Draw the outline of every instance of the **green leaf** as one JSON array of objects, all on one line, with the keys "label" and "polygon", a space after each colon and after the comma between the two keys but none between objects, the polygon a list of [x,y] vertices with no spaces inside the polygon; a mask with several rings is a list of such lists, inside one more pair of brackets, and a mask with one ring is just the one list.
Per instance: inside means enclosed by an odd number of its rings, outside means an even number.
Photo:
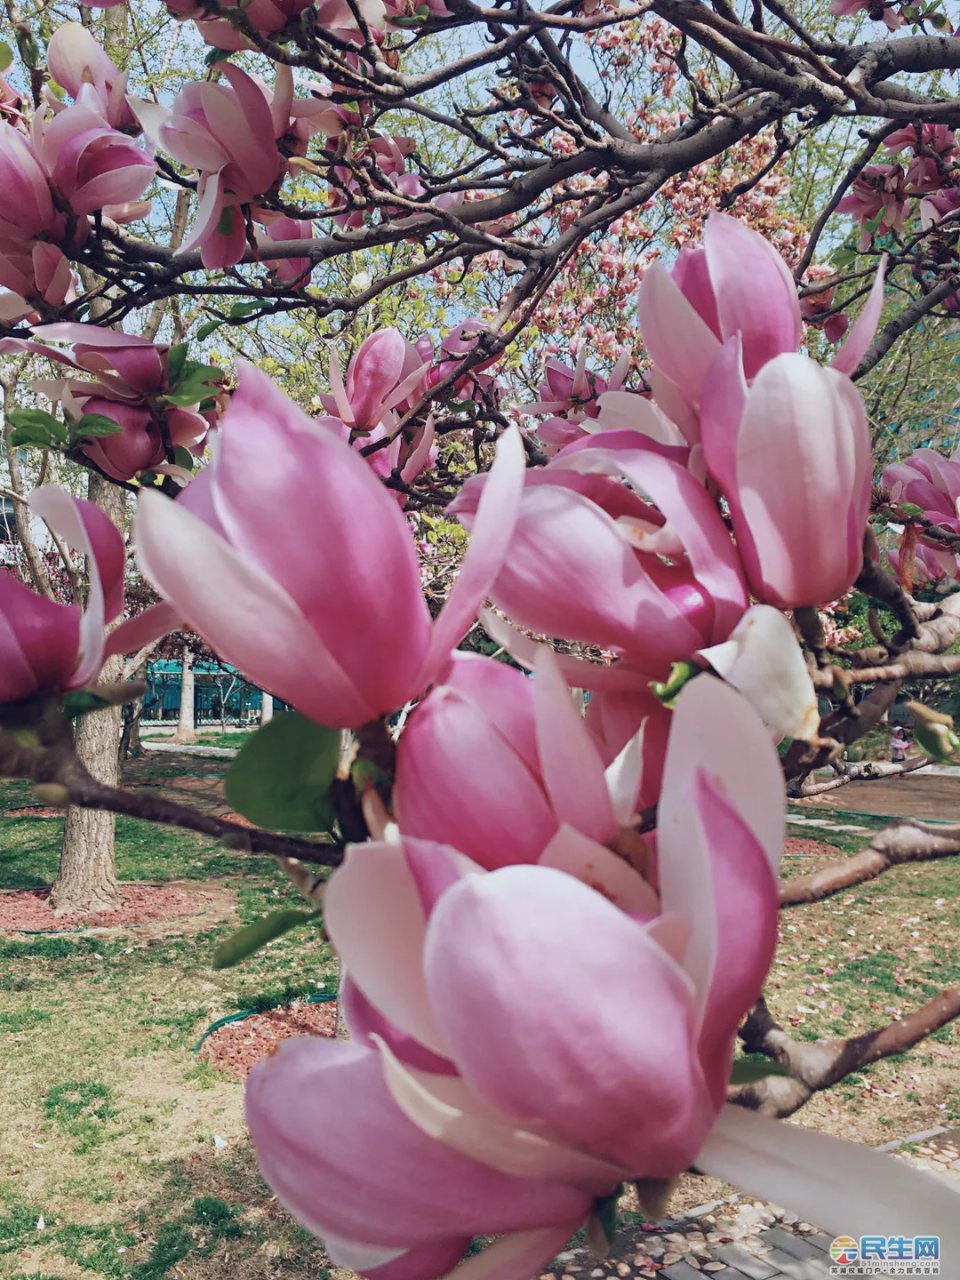
[{"label": "green leaf", "polygon": [[223,371],[216,367],[190,361],[187,366],[186,371],[176,390],[169,393],[163,397],[166,402],[175,406],[186,407],[196,405],[209,396],[211,391],[223,376]]},{"label": "green leaf", "polygon": [[34,445],[42,447],[49,447],[58,443],[67,444],[68,434],[66,426],[51,414],[39,409],[14,409],[7,413],[6,420],[14,429],[9,442],[16,447],[23,445]]},{"label": "green leaf", "polygon": [[939,30],[952,30],[952,26],[948,18],[943,14],[927,10],[925,17]]},{"label": "green leaf", "polygon": [[924,516],[924,509],[916,504],[912,503],[899,503],[896,508],[906,519],[915,519]]},{"label": "green leaf", "polygon": [[224,322],[224,318],[215,318],[207,321],[199,327],[196,334],[197,340],[201,341],[207,338],[220,327]]},{"label": "green leaf", "polygon": [[168,363],[168,384],[175,387],[184,374],[188,355],[188,344],[183,343],[170,348],[167,355]]},{"label": "green leaf", "polygon": [[236,206],[227,206],[222,211],[217,224],[217,232],[227,238],[233,234],[234,224],[234,219],[236,211]]},{"label": "green leaf", "polygon": [[174,463],[192,472],[197,460],[193,454],[187,449],[181,446],[177,446],[174,450]]},{"label": "green leaf", "polygon": [[270,913],[242,929],[220,945],[214,953],[211,964],[213,969],[221,969],[233,967],[260,949],[267,943],[297,927],[308,923],[318,917],[320,912],[286,909]]},{"label": "green leaf", "polygon": [[70,719],[74,719],[89,712],[109,707],[115,705],[87,689],[77,689],[67,692],[64,696],[62,702],[62,708],[65,715]]},{"label": "green leaf", "polygon": [[123,432],[123,427],[113,419],[103,414],[92,413],[82,415],[77,425],[76,430],[77,435],[81,437],[98,437],[115,435]]},{"label": "green leaf", "polygon": [[0,41],[0,73],[6,71],[12,63],[13,59],[13,51],[10,45],[5,42]]},{"label": "green leaf", "polygon": [[19,27],[14,35],[22,60],[27,67],[33,69],[40,65],[40,51],[39,46],[35,38],[29,31]]},{"label": "green leaf", "polygon": [[650,687],[655,696],[668,708],[672,708],[675,704],[683,687],[693,678],[701,672],[701,668],[692,662],[686,661],[672,663],[670,676],[666,682],[651,681]]},{"label": "green leaf", "polygon": [[392,25],[398,28],[406,29],[418,27],[424,23],[429,15],[428,9],[426,16],[422,16],[422,9],[417,14],[394,17],[390,19]]},{"label": "green leaf", "polygon": [[743,1085],[755,1083],[769,1076],[790,1076],[790,1069],[786,1064],[770,1061],[761,1062],[743,1059],[734,1061],[732,1065],[729,1083],[733,1085]]},{"label": "green leaf", "polygon": [[262,305],[259,301],[252,301],[246,302],[238,301],[232,305],[230,312],[230,318],[245,318],[258,313]]},{"label": "green leaf", "polygon": [[242,747],[227,774],[225,785],[227,799],[234,809],[259,826],[272,829],[302,832],[330,830],[334,817],[328,793],[336,775],[340,754],[340,731],[316,724],[294,710],[279,715],[255,732]]},{"label": "green leaf", "polygon": [[208,67],[215,65],[218,61],[225,61],[229,59],[231,55],[231,51],[215,48],[211,48],[204,57],[204,65]]}]

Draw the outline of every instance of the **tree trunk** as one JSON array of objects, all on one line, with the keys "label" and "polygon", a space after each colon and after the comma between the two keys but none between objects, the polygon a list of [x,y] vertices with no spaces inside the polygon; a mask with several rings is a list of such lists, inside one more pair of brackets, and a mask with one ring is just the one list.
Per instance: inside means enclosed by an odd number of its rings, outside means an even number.
[{"label": "tree trunk", "polygon": [[[57,915],[118,909],[121,899],[115,873],[115,819],[112,813],[68,807],[66,815],[58,874],[51,891],[50,902]],[[118,749],[123,708],[115,706],[79,717],[75,731],[76,756],[95,778],[107,785],[118,786],[120,782]],[[125,492],[98,475],[90,474],[88,496],[121,528],[125,509]],[[104,665],[101,680],[116,681],[122,678],[124,663],[121,655],[109,659]]]},{"label": "tree trunk", "polygon": [[262,691],[261,700],[260,717],[260,723],[264,724],[273,718],[274,711],[274,703],[273,696],[265,691]]},{"label": "tree trunk", "polygon": [[190,650],[184,649],[182,657],[180,702],[178,726],[173,742],[187,744],[196,741],[194,710],[195,699],[194,656]]}]

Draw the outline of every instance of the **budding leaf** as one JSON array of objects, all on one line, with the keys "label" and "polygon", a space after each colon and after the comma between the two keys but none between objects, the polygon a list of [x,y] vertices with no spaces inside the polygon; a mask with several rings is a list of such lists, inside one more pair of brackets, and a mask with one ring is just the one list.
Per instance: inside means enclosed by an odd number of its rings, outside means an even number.
[{"label": "budding leaf", "polygon": [[40,65],[40,49],[35,37],[28,31],[18,27],[15,34],[16,41],[22,60],[27,67],[33,69]]},{"label": "budding leaf", "polygon": [[0,42],[0,73],[6,71],[12,63],[13,59],[13,51],[9,44],[5,42]]},{"label": "budding leaf", "polygon": [[51,414],[39,409],[15,409],[6,414],[7,422],[15,428],[10,437],[10,444],[16,447],[31,445],[42,447],[49,447],[67,443],[68,435],[66,426]]},{"label": "budding leaf", "polygon": [[897,509],[906,519],[915,519],[923,516],[924,512],[923,508],[913,503],[899,503]]},{"label": "budding leaf", "polygon": [[181,446],[177,446],[174,450],[174,463],[192,472],[196,460],[195,456],[187,449]]},{"label": "budding leaf", "polygon": [[729,1083],[733,1085],[742,1085],[751,1084],[770,1076],[790,1076],[790,1070],[788,1065],[770,1061],[760,1062],[743,1059],[734,1061],[732,1065]]},{"label": "budding leaf", "polygon": [[672,708],[675,704],[683,687],[701,671],[700,667],[690,661],[681,661],[672,664],[670,675],[666,682],[650,681],[650,687],[655,696],[668,708]]},{"label": "budding leaf", "polygon": [[188,346],[185,342],[171,347],[167,353],[168,367],[168,381],[170,386],[175,386],[180,380],[184,374],[188,353]]},{"label": "budding leaf", "polygon": [[106,415],[94,413],[84,413],[77,424],[76,432],[79,437],[103,437],[123,433],[123,427],[117,422]]},{"label": "budding leaf", "polygon": [[319,916],[320,912],[287,909],[269,913],[242,929],[220,945],[214,953],[211,963],[213,970],[233,967],[260,949],[267,943],[297,927],[311,922]]},{"label": "budding leaf", "polygon": [[231,309],[229,314],[231,318],[245,318],[258,313],[262,304],[257,301],[244,302],[238,301],[232,305]]},{"label": "budding leaf", "polygon": [[331,829],[334,818],[329,792],[337,772],[340,754],[340,731],[316,724],[294,710],[277,716],[251,735],[230,767],[225,784],[226,796],[233,808],[259,826],[272,829],[301,832],[317,832]]},{"label": "budding leaf", "polygon": [[209,320],[200,326],[196,334],[198,341],[202,341],[208,337],[220,327],[224,322],[223,317]]}]

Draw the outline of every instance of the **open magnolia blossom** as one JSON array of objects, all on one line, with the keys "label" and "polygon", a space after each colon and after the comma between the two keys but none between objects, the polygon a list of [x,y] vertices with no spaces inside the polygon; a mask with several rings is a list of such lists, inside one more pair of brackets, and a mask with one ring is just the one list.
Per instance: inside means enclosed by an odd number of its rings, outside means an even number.
[{"label": "open magnolia blossom", "polygon": [[401,706],[426,690],[472,623],[509,546],[523,478],[523,452],[517,430],[504,434],[476,522],[474,537],[454,587],[439,617],[432,622],[422,593],[415,545],[409,526],[393,498],[354,449],[327,426],[313,421],[251,365],[242,365],[239,388],[221,419],[221,445],[215,458],[174,502],[149,491],[140,497],[135,534],[140,567],[177,613],[227,661],[313,719],[333,727],[357,727]]},{"label": "open magnolia blossom", "polygon": [[104,626],[122,613],[125,557],[122,537],[107,516],[90,502],[72,497],[54,485],[38,487],[29,499],[31,510],[60,534],[73,549],[87,556],[90,569],[90,588],[84,613],[76,606],[55,603],[23,586],[8,572],[0,568],[0,702],[17,702],[44,690],[63,691],[91,683],[99,672],[105,655]]},{"label": "open magnolia blossom", "polygon": [[[252,1072],[247,1091],[248,1121],[264,1175],[282,1202],[320,1236],[336,1263],[391,1280],[430,1280],[443,1274],[530,1280],[584,1221],[597,1198],[614,1194],[623,1181],[666,1184],[691,1164],[780,1202],[836,1231],[870,1231],[878,1213],[891,1232],[956,1234],[955,1194],[938,1181],[864,1149],[724,1105],[737,1025],[762,988],[777,938],[777,869],[784,832],[784,790],[777,755],[759,718],[733,689],[704,674],[685,687],[674,711],[659,803],[656,838],[633,865],[584,832],[576,805],[590,787],[558,721],[543,769],[556,802],[565,783],[578,829],[564,821],[535,861],[511,862],[503,846],[490,848],[484,865],[453,847],[404,834],[386,840],[353,847],[326,889],[325,921],[348,973],[346,1011],[354,1043],[293,1039]],[[455,1266],[477,1233],[502,1236],[488,1251]],[[501,730],[524,751],[524,731]]]}]

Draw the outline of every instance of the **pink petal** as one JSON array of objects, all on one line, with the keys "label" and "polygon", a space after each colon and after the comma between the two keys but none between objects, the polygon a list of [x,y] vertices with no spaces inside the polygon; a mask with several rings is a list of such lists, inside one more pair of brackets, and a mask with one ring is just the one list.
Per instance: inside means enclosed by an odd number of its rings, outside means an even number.
[{"label": "pink petal", "polygon": [[568,824],[599,843],[611,838],[618,826],[607,789],[602,761],[550,650],[544,646],[538,654],[534,683],[537,741],[543,781],[557,821]]},{"label": "pink petal", "polygon": [[31,696],[39,689],[58,689],[66,686],[77,664],[80,635],[80,614],[77,608],[54,603],[34,592],[14,578],[8,571],[0,569],[0,703],[17,701]]},{"label": "pink petal", "polygon": [[146,576],[173,604],[180,616],[202,635],[220,656],[256,682],[318,721],[336,727],[360,726],[374,715],[289,596],[273,580],[179,503],[145,491],[139,500],[135,532],[138,561]]},{"label": "pink petal", "polygon": [[[255,366],[242,364],[239,387],[221,421],[221,446],[213,488],[215,506],[236,550],[272,577],[294,600],[345,673],[375,712],[393,711],[419,690],[417,675],[430,642],[430,620],[421,592],[419,564],[408,524],[391,497],[358,454],[331,432],[318,427]],[[460,575],[468,573],[469,554]]]},{"label": "pink petal", "polygon": [[411,1068],[440,1075],[454,1075],[456,1070],[450,1061],[431,1052],[418,1041],[394,1025],[367,998],[352,978],[347,974],[340,984],[339,997],[351,1039],[366,1046],[376,1048],[378,1042],[386,1045],[399,1061]]},{"label": "pink petal", "polygon": [[472,624],[480,607],[494,583],[509,549],[516,524],[524,484],[525,454],[518,429],[512,426],[501,436],[496,448],[496,457],[471,527],[471,542],[449,596],[434,624],[429,654],[420,681],[426,683],[446,660]]},{"label": "pink petal", "polygon": [[735,494],[737,490],[737,449],[739,432],[749,388],[743,371],[741,339],[739,333],[724,343],[712,368],[701,399],[700,434],[707,469],[724,494]]},{"label": "pink petal", "polygon": [[507,663],[462,651],[455,651],[449,668],[443,677],[443,682],[473,700],[496,727],[532,772],[539,775],[540,765],[536,739],[533,683],[528,676]]},{"label": "pink petal", "polygon": [[447,1040],[431,1006],[424,984],[422,954],[427,919],[416,884],[400,845],[370,842],[349,847],[345,861],[330,879],[325,896],[325,922],[349,975],[369,1000],[391,1023],[439,1056],[449,1058]]},{"label": "pink petal", "polygon": [[148,606],[145,610],[120,624],[107,637],[104,654],[106,658],[118,653],[133,653],[149,643],[182,628],[183,622],[179,610],[167,600]]},{"label": "pink petal", "polygon": [[883,255],[880,261],[874,283],[867,301],[849,333],[843,345],[829,366],[838,372],[849,376],[853,374],[872,343],[879,323],[884,303],[884,284],[887,256]]},{"label": "pink petal", "polygon": [[509,1231],[565,1221],[584,1212],[585,1193],[540,1179],[512,1177],[476,1162],[427,1137],[401,1113],[388,1093],[377,1053],[360,1045],[312,1037],[284,1040],[278,1052],[257,1066],[249,1077],[246,1095],[247,1121],[265,1179],[285,1205],[316,1235],[328,1228],[338,1236],[388,1248],[410,1248],[438,1240]]},{"label": "pink petal", "polygon": [[399,741],[394,801],[399,823],[404,834],[450,843],[489,869],[513,862],[534,862],[558,826],[538,778],[478,704],[453,688],[435,688],[412,715]]},{"label": "pink petal", "polygon": [[31,509],[61,534],[70,546],[88,557],[90,582],[87,602],[80,628],[80,660],[71,682],[75,686],[85,685],[99,673],[104,653],[104,625],[122,612],[125,557],[122,536],[106,515],[90,502],[74,498],[54,485],[44,485],[34,491],[29,500]]},{"label": "pink petal", "polygon": [[[776,949],[779,902],[778,885],[766,854],[738,813],[703,772],[698,774],[693,802],[709,848],[710,864],[707,870],[713,888],[715,947],[697,1050],[717,1108],[724,1104],[737,1027],[762,991]],[[661,847],[660,869],[663,876],[663,855]]]},{"label": "pink petal", "polygon": [[707,253],[705,249],[684,245],[678,255],[670,275],[684,295],[717,338],[722,340],[716,297],[709,270]]},{"label": "pink petal", "polygon": [[659,915],[660,900],[650,885],[625,860],[602,845],[588,838],[568,825],[563,825],[545,849],[538,861],[538,865],[557,869],[579,880],[588,887],[594,889],[623,912],[637,918],[647,919]]},{"label": "pink petal", "polygon": [[430,919],[425,950],[425,972],[432,1003],[445,1029],[463,1079],[485,1099],[522,1122],[540,1121],[577,1147],[630,1168],[636,1176],[668,1177],[682,1169],[700,1144],[712,1118],[692,1052],[690,991],[683,974],[643,929],[604,898],[570,876],[546,867],[507,867],[483,877],[468,877],[446,892]]},{"label": "pink petal", "polygon": [[627,1169],[590,1155],[559,1140],[542,1124],[524,1128],[480,1098],[457,1075],[437,1075],[401,1062],[385,1043],[380,1044],[385,1080],[393,1098],[405,1116],[431,1138],[506,1174],[555,1180],[594,1194],[608,1193],[628,1173]]},{"label": "pink petal", "polygon": [[649,358],[693,405],[698,405],[702,386],[719,348],[719,341],[687,300],[666,269],[660,263],[653,263],[645,272],[637,297],[638,323]]},{"label": "pink petal", "polygon": [[448,1280],[526,1280],[529,1276],[537,1274],[561,1249],[582,1224],[583,1218],[579,1217],[554,1227],[533,1229],[525,1232],[511,1233],[500,1238],[481,1252],[466,1259],[450,1273]]},{"label": "pink petal", "polygon": [[781,353],[797,351],[802,338],[802,323],[796,286],[781,257],[767,240],[744,223],[727,215],[713,213],[707,220],[704,242],[711,283],[716,296],[721,335],[725,339],[741,333],[746,377],[751,380],[765,363]]}]

